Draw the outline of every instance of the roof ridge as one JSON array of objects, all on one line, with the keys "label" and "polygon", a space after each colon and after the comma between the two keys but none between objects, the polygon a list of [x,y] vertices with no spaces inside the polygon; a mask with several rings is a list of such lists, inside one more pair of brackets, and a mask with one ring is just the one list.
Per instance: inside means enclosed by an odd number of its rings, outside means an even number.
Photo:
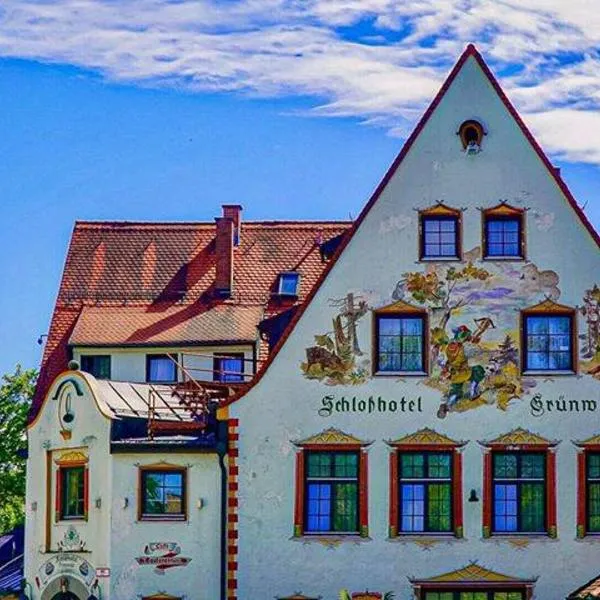
[{"label": "roof ridge", "polygon": [[[204,226],[214,228],[216,223],[207,221],[140,221],[118,220],[78,220],[75,221],[75,227],[84,228],[99,228],[104,226],[109,227],[132,227],[155,228],[187,227],[192,228]],[[352,225],[352,220],[302,220],[257,220],[243,221],[241,226],[254,226],[269,225],[276,226],[280,225],[299,226],[324,225],[340,226],[341,225]]]}]

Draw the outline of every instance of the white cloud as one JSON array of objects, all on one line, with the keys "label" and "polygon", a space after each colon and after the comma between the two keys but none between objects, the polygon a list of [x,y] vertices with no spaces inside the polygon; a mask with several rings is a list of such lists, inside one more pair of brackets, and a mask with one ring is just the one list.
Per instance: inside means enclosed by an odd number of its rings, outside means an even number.
[{"label": "white cloud", "polygon": [[4,0],[0,6],[0,55],[66,63],[97,70],[109,79],[157,85],[175,85],[197,91],[222,91],[268,96],[306,95],[315,99],[314,115],[359,117],[367,123],[387,128],[394,135],[405,135],[441,83],[446,72],[467,42],[476,41],[497,71],[507,70],[503,85],[547,148],[564,159],[600,164],[600,51],[600,11],[595,10],[596,0],[356,0],[108,0]]}]

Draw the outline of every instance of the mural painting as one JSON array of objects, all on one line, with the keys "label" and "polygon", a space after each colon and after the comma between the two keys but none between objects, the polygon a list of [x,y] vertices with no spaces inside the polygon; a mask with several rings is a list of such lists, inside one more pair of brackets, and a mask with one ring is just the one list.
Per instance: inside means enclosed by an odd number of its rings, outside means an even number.
[{"label": "mural painting", "polygon": [[[532,263],[494,262],[481,261],[481,249],[477,247],[465,254],[465,266],[433,262],[423,270],[403,273],[391,295],[383,301],[373,300],[370,294],[350,293],[343,299],[330,300],[330,306],[337,308],[331,331],[315,336],[315,345],[306,349],[306,361],[300,365],[306,378],[318,380],[328,385],[361,385],[371,377],[370,349],[365,353],[359,346],[359,332],[370,326],[365,314],[393,302],[405,302],[426,310],[430,316],[429,347],[429,375],[423,380],[424,384],[439,391],[442,399],[437,414],[441,419],[451,412],[459,413],[485,405],[494,405],[501,411],[528,395],[535,386],[535,378],[520,375],[520,311],[543,301],[557,302],[561,295],[559,276],[553,270],[542,270]],[[600,379],[600,288],[595,285],[586,291],[578,311],[580,318],[580,364],[583,371]]]},{"label": "mural painting", "polygon": [[308,379],[315,379],[330,385],[364,383],[368,378],[370,362],[358,345],[357,324],[368,313],[368,303],[362,298],[349,292],[345,298],[329,300],[330,306],[337,308],[337,313],[333,319],[332,330],[315,336],[315,345],[306,349],[306,361],[301,364],[302,371]]}]

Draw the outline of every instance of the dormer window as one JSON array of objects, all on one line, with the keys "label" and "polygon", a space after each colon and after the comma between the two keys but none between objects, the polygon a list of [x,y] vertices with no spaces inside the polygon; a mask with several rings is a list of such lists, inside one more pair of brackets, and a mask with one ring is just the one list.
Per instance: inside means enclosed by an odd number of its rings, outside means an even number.
[{"label": "dormer window", "polygon": [[279,275],[278,288],[277,292],[279,296],[294,297],[298,297],[299,281],[299,273],[295,272],[284,272]]},{"label": "dormer window", "polygon": [[474,154],[479,152],[481,148],[483,137],[485,134],[483,127],[478,121],[472,120],[468,120],[462,123],[457,133],[460,137],[463,148],[468,154]]}]

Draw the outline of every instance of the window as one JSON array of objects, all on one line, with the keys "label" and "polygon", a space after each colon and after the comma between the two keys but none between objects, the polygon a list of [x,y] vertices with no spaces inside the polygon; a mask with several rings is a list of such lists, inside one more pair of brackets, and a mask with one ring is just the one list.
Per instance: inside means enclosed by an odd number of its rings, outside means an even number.
[{"label": "window", "polygon": [[58,474],[59,489],[57,494],[59,498],[60,502],[59,508],[60,520],[77,519],[83,519],[86,515],[86,479],[84,466],[78,466],[74,467],[59,467]]},{"label": "window", "polygon": [[424,315],[408,314],[386,314],[376,314],[376,372],[415,372],[420,373],[425,372],[425,343],[426,319]]},{"label": "window", "polygon": [[572,372],[574,368],[574,315],[570,310],[566,313],[558,314],[528,313],[524,315],[523,322],[524,349],[523,356],[523,371],[553,371]]},{"label": "window", "polygon": [[458,245],[459,223],[457,217],[423,217],[422,222],[422,239],[421,258],[453,258],[457,259],[459,255]]},{"label": "window", "polygon": [[305,482],[306,490],[305,494],[306,500],[305,533],[359,533],[359,452],[332,452],[306,451],[306,478]]},{"label": "window", "polygon": [[172,383],[177,381],[177,373],[176,364],[169,354],[158,354],[154,355],[147,355],[146,372],[146,382],[163,383]]},{"label": "window", "polygon": [[586,531],[589,533],[600,533],[600,452],[588,452],[586,455],[586,508]]},{"label": "window", "polygon": [[140,519],[165,518],[173,518],[186,519],[186,473],[184,469],[162,469],[158,470],[148,469],[141,469],[141,500]]},{"label": "window", "polygon": [[278,290],[278,294],[282,296],[298,296],[299,278],[299,273],[293,272],[288,272],[286,273],[282,273],[279,275]]},{"label": "window", "polygon": [[517,532],[534,533],[547,532],[546,519],[546,454],[542,452],[533,453],[521,452],[495,452],[493,456],[493,533],[513,533]]},{"label": "window", "polygon": [[244,356],[243,352],[238,354],[220,355],[214,355],[213,362],[213,380],[220,382],[244,382]]},{"label": "window", "polygon": [[515,218],[488,217],[485,221],[485,246],[484,256],[487,258],[522,258],[522,244],[521,240],[522,236],[522,228],[521,219]]},{"label": "window", "polygon": [[111,359],[110,355],[81,355],[81,366],[82,370],[88,372],[98,379],[111,379]]},{"label": "window", "polygon": [[399,462],[399,523],[398,530],[402,533],[415,533],[419,532],[446,533],[452,532],[452,453],[448,452],[441,453],[435,452],[403,452],[398,454]]},{"label": "window", "polygon": [[525,600],[526,597],[523,591],[492,591],[479,590],[475,591],[427,591],[424,596],[424,600]]},{"label": "window", "polygon": [[485,133],[482,125],[478,121],[472,120],[468,120],[462,123],[458,131],[461,141],[464,150],[468,150],[470,146],[476,145],[477,149],[481,146]]}]

